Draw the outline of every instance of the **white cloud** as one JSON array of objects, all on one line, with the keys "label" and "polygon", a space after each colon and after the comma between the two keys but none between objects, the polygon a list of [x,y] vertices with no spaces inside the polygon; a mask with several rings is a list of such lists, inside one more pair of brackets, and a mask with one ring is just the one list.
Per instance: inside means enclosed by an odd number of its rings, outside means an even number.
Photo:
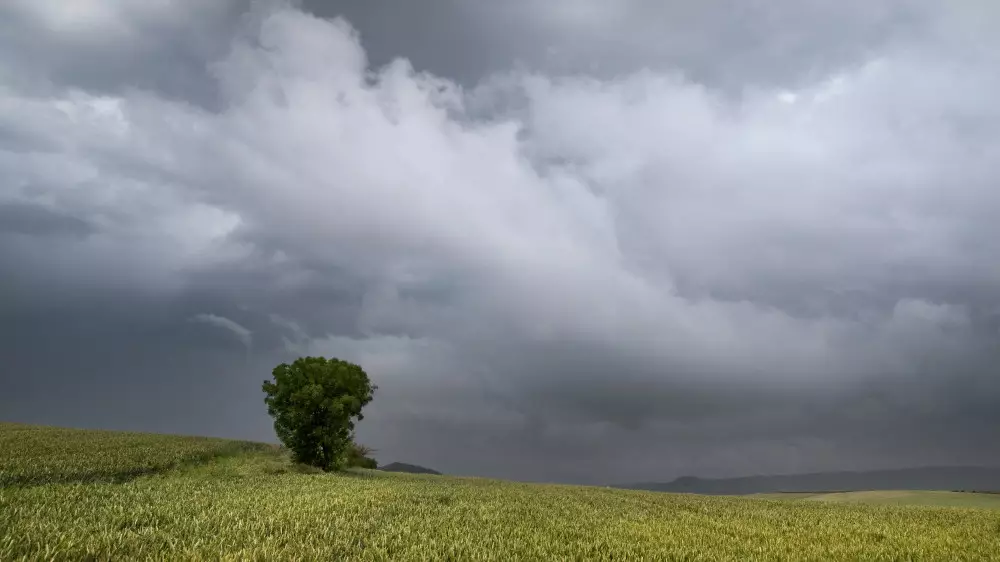
[{"label": "white cloud", "polygon": [[192,321],[208,324],[232,333],[247,348],[248,354],[252,348],[252,332],[248,329],[231,319],[213,314],[201,313],[191,318]]}]

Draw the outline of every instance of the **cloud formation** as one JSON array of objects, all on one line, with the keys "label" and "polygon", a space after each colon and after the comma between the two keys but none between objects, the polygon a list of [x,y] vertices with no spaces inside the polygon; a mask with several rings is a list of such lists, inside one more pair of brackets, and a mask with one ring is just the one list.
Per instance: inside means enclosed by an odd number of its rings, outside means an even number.
[{"label": "cloud formation", "polygon": [[[997,438],[1000,241],[993,219],[1000,210],[1000,115],[994,38],[973,24],[998,14],[968,6],[945,12],[916,2],[883,2],[885,13],[838,12],[840,20],[902,30],[860,54],[830,47],[793,77],[760,71],[760,82],[706,63],[686,72],[654,67],[623,72],[561,73],[544,66],[501,71],[473,84],[417,70],[404,58],[373,68],[356,30],[344,19],[322,19],[285,3],[257,4],[236,21],[237,4],[187,11],[182,4],[101,3],[74,15],[16,2],[12,13],[61,41],[45,52],[27,50],[28,34],[11,38],[37,67],[30,79],[5,79],[0,86],[0,178],[0,255],[11,271],[6,307],[29,318],[81,302],[106,302],[98,319],[132,302],[145,311],[136,320],[165,330],[145,335],[166,349],[198,345],[166,327],[191,316],[232,332],[261,357],[252,377],[241,363],[200,393],[241,391],[230,429],[254,415],[260,378],[291,353],[328,354],[360,362],[381,387],[361,435],[397,460],[426,463],[440,470],[524,478],[599,482],[667,478],[683,473],[721,474],[1000,460],[983,447]],[[186,79],[144,73],[140,67],[157,56],[123,59],[103,81],[65,69],[76,43],[100,52],[139,36],[154,54],[178,43],[195,20],[231,33],[197,49]],[[583,2],[553,4],[531,19],[554,36],[620,35],[653,7],[638,2],[610,8]],[[628,55],[687,52],[669,44],[646,45],[641,28]],[[734,25],[717,6],[698,17],[725,30]],[[3,57],[0,76],[21,76],[22,59]],[[825,18],[825,9],[802,2],[803,22]],[[199,362],[225,361],[206,348]]]},{"label": "cloud formation", "polygon": [[192,321],[208,324],[232,333],[244,346],[247,350],[248,354],[252,351],[252,332],[243,326],[225,317],[219,316],[212,314],[201,313],[196,315],[191,318]]}]

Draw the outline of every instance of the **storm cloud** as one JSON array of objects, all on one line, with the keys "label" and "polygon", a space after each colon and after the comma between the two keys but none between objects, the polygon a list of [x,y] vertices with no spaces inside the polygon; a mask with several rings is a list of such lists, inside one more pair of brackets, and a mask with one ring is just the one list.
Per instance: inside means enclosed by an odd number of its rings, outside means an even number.
[{"label": "storm cloud", "polygon": [[358,432],[382,462],[401,460],[460,474],[597,483],[808,470],[1000,462],[994,445],[1000,437],[1000,226],[1000,127],[997,10],[982,3],[871,2],[833,8],[820,2],[783,2],[734,10],[731,3],[573,2],[429,2],[420,9],[404,3],[159,2],[120,0],[57,10],[57,2],[13,1],[0,15],[0,284],[3,417],[18,420],[273,439],[259,386],[275,364],[309,352],[359,361],[380,388]]}]

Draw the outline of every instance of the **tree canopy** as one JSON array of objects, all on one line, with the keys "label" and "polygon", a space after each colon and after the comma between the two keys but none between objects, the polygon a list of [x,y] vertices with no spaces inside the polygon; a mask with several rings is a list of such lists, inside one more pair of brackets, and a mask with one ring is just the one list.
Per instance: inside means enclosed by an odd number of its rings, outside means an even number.
[{"label": "tree canopy", "polygon": [[372,385],[367,374],[359,365],[334,358],[302,357],[289,364],[283,363],[272,369],[272,380],[264,380],[263,387],[268,412],[274,419],[274,428],[279,439],[292,453],[295,461],[330,471],[342,468],[350,462],[352,455],[354,423],[363,419],[362,408],[370,402],[377,387]]}]

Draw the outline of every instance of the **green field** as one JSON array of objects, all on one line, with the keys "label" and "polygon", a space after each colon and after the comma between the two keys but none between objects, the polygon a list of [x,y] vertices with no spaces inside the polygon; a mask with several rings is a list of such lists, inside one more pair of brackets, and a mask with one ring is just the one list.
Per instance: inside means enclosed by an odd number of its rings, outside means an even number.
[{"label": "green field", "polygon": [[318,473],[293,467],[277,447],[192,438],[0,425],[0,560],[485,560],[1000,560],[1000,511],[970,508],[905,506],[684,495],[587,487],[524,484],[491,480],[359,471],[339,475]]},{"label": "green field", "polygon": [[0,450],[4,454],[0,461],[0,486],[19,484],[40,484],[61,482],[121,481],[145,474],[150,474],[189,464],[195,464],[215,457],[255,451],[262,452],[275,447],[264,444],[210,438],[58,428],[6,423],[0,423]]}]

